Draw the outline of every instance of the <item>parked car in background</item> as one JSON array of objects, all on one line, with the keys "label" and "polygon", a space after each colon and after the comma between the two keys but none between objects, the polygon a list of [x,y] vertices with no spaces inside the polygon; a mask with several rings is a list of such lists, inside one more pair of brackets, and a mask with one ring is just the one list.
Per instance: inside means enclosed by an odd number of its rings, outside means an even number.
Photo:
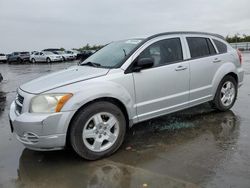
[{"label": "parked car in background", "polygon": [[66,54],[70,54],[74,56],[75,59],[77,59],[77,55],[81,52],[74,50],[66,50],[65,52]]},{"label": "parked car in background", "polygon": [[61,49],[57,48],[48,48],[41,51],[51,51],[52,52],[57,51],[61,51]]},{"label": "parked car in background", "polygon": [[1,72],[0,75],[0,82],[2,82],[3,78]]},{"label": "parked car in background", "polygon": [[39,62],[47,62],[47,63],[59,61],[63,61],[63,59],[61,55],[55,54],[53,52],[47,51],[43,51],[41,52],[36,52],[30,56],[30,60],[32,63]]},{"label": "parked car in background", "polygon": [[33,51],[29,53],[31,54],[30,55],[34,54],[35,53],[39,51]]},{"label": "parked car in background", "polygon": [[9,63],[16,62],[18,63],[29,62],[30,58],[30,53],[28,52],[15,52],[11,53],[8,57],[7,60]]},{"label": "parked car in background", "polygon": [[4,54],[0,53],[0,62],[1,62],[5,63],[7,60],[7,56]]},{"label": "parked car in background", "polygon": [[28,148],[35,150],[55,150],[65,148],[69,143],[77,154],[85,159],[94,160],[111,155],[121,146],[126,135],[126,130],[134,124],[157,117],[188,108],[207,102],[218,111],[227,111],[233,106],[237,98],[238,89],[243,83],[244,71],[242,67],[242,57],[240,53],[229,45],[221,35],[196,32],[168,32],[151,36],[147,38],[124,40],[110,43],[76,66],[36,79],[20,86],[17,91],[17,97],[11,105],[9,114],[11,128],[18,140]]},{"label": "parked car in background", "polygon": [[64,51],[53,51],[53,53],[58,55],[62,56],[64,62],[65,61],[74,60],[75,58],[73,54],[69,54]]}]

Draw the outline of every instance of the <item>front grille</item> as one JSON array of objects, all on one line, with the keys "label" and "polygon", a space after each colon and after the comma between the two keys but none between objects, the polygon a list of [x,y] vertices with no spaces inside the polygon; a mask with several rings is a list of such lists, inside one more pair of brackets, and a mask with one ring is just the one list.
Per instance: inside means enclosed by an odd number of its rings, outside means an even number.
[{"label": "front grille", "polygon": [[25,97],[23,97],[19,94],[17,94],[17,100],[22,104],[23,104],[24,98]]},{"label": "front grille", "polygon": [[16,112],[19,114],[21,114],[22,110],[23,103],[24,101],[24,97],[19,94],[17,94],[16,101],[15,100],[16,108]]},{"label": "front grille", "polygon": [[33,143],[34,144],[38,142],[39,140],[38,136],[36,134],[28,132],[29,133],[24,133],[23,136],[19,137],[21,141],[22,141],[26,143]]},{"label": "front grille", "polygon": [[21,106],[16,103],[16,112],[17,110],[18,114],[21,114],[22,110],[22,106]]}]

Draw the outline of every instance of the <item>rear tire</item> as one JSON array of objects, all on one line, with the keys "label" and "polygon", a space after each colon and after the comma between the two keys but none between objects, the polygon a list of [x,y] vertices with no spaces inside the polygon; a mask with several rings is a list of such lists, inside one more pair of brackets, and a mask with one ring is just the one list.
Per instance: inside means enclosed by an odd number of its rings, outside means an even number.
[{"label": "rear tire", "polygon": [[21,58],[18,58],[17,61],[20,65],[23,61]]},{"label": "rear tire", "polygon": [[32,63],[36,63],[36,61],[33,57],[32,59]]},{"label": "rear tire", "polygon": [[210,102],[211,107],[217,110],[222,111],[226,111],[230,109],[234,104],[236,100],[238,91],[238,86],[236,81],[232,76],[228,75],[224,77],[220,83],[217,89],[216,94],[213,101]]},{"label": "rear tire", "polygon": [[96,160],[110,155],[116,151],[121,145],[124,139],[126,131],[126,120],[122,111],[116,105],[109,102],[102,101],[91,104],[80,111],[73,120],[70,131],[70,139],[72,147],[77,154],[83,158],[89,160]]}]

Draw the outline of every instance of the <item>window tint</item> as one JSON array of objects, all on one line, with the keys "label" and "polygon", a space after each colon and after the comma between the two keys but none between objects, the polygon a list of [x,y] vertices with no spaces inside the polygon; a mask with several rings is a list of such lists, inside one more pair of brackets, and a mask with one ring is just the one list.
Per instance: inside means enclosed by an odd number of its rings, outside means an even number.
[{"label": "window tint", "polygon": [[39,55],[39,52],[35,52],[37,53],[34,53],[34,55]]},{"label": "window tint", "polygon": [[191,57],[194,58],[206,56],[210,55],[210,50],[212,51],[212,47],[211,50],[209,47],[209,43],[207,38],[199,37],[187,37],[187,41],[189,46]]},{"label": "window tint", "polygon": [[206,41],[207,39],[207,44],[209,49],[210,55],[216,54],[216,51],[213,45],[210,40],[210,39],[207,38]]},{"label": "window tint", "polygon": [[138,58],[140,59],[143,58],[153,58],[154,60],[154,66],[165,65],[163,64],[168,64],[179,61],[183,60],[183,56],[182,51],[181,42],[179,38],[170,38],[172,39],[167,39],[159,41],[153,44],[148,47],[140,54]]},{"label": "window tint", "polygon": [[227,52],[227,48],[226,44],[225,44],[222,42],[215,39],[213,39],[213,41],[215,44],[220,54],[221,53],[226,53]]}]

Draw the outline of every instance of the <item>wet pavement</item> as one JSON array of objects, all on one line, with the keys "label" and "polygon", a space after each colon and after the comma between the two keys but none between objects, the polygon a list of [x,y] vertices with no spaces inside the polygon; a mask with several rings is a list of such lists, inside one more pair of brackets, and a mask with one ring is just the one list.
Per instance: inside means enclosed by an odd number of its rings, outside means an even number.
[{"label": "wet pavement", "polygon": [[35,152],[24,148],[14,137],[10,132],[8,117],[9,105],[14,98],[16,89],[19,85],[39,76],[73,65],[75,63],[58,63],[50,65],[45,64],[35,65],[30,64],[24,65],[14,65],[0,64],[0,70],[4,79],[0,84],[0,188],[5,187],[116,187],[250,187],[250,62],[250,54],[244,54],[244,68],[246,72],[244,84],[239,91],[238,99],[232,110],[221,113],[211,110],[207,104],[135,125],[129,132],[123,145],[117,152],[108,158],[92,162],[82,160],[72,151]]}]

